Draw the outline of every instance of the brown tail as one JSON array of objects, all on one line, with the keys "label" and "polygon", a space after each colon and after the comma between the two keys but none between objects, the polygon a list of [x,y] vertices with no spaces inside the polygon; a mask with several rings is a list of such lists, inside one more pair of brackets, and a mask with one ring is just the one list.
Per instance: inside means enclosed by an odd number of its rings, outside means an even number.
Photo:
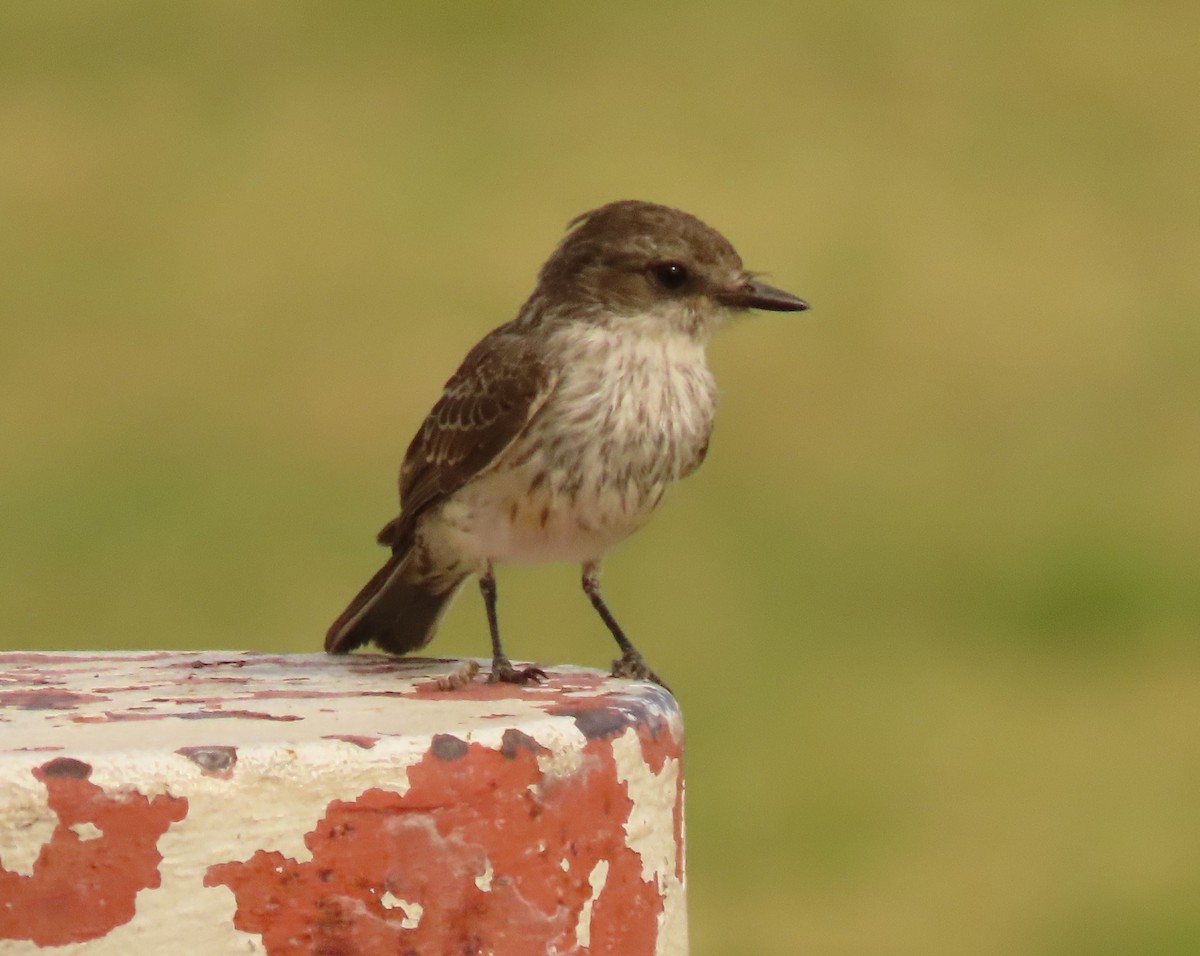
[{"label": "brown tail", "polygon": [[436,588],[432,582],[409,580],[406,574],[408,553],[391,556],[382,568],[377,571],[327,631],[324,650],[332,654],[347,653],[370,642],[393,654],[404,654],[425,646],[433,638],[442,615],[465,576],[447,586],[441,581]]}]

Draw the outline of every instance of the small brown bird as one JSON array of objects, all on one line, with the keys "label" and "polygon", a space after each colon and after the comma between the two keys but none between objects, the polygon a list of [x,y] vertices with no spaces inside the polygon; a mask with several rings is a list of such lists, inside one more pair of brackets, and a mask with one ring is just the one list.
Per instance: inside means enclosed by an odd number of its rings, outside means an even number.
[{"label": "small brown bird", "polygon": [[805,301],[759,281],[721,234],[681,210],[645,202],[620,200],[579,216],[541,270],[536,288],[515,319],[489,333],[468,353],[409,446],[399,476],[401,512],[377,537],[393,553],[328,630],[324,648],[331,653],[344,653],[369,642],[401,655],[428,645],[451,598],[469,575],[478,574],[492,639],[491,681],[523,682],[545,676],[538,668],[514,668],[502,648],[496,616],[496,563],[570,561],[582,564],[582,587],[622,650],[612,674],[662,683],[620,628],[601,597],[598,574],[604,554],[647,521],[670,484],[692,473],[706,456],[716,403],[716,387],[706,363],[705,348],[712,333],[741,310],[803,311]]}]

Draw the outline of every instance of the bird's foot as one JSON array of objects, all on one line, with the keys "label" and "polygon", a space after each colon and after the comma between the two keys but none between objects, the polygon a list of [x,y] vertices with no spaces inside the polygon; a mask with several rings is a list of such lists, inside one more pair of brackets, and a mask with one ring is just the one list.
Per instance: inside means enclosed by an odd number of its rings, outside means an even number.
[{"label": "bird's foot", "polygon": [[670,692],[670,689],[660,677],[650,669],[638,651],[634,650],[625,652],[621,658],[613,661],[611,673],[612,677],[648,681],[657,684]]},{"label": "bird's foot", "polygon": [[514,667],[507,657],[497,657],[493,659],[491,672],[488,678],[488,683],[496,683],[501,682],[521,685],[528,683],[539,682],[547,679],[547,675],[542,669],[531,666],[518,669]]}]

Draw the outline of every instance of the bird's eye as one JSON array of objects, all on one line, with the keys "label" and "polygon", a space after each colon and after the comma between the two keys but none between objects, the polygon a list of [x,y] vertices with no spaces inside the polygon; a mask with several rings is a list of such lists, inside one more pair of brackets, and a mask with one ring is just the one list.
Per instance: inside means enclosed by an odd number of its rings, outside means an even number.
[{"label": "bird's eye", "polygon": [[683,264],[675,261],[671,261],[656,264],[650,268],[658,283],[668,290],[676,290],[682,287],[689,278],[688,270]]}]

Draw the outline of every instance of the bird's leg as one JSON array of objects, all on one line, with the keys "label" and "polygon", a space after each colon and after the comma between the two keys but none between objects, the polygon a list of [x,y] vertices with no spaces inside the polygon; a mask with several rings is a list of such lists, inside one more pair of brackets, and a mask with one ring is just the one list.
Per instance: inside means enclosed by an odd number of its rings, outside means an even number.
[{"label": "bird's leg", "polygon": [[496,609],[497,589],[490,563],[480,576],[479,583],[484,600],[490,632],[493,658],[489,683],[503,682],[519,684],[545,679],[545,672],[535,667],[516,669],[505,654],[500,641]]},{"label": "bird's leg", "polygon": [[627,637],[607,607],[600,593],[599,576],[599,561],[592,561],[584,564],[582,574],[582,586],[593,606],[612,634],[622,653],[621,658],[613,661],[611,674],[615,677],[648,680],[670,690],[662,679],[649,668],[641,654]]}]

